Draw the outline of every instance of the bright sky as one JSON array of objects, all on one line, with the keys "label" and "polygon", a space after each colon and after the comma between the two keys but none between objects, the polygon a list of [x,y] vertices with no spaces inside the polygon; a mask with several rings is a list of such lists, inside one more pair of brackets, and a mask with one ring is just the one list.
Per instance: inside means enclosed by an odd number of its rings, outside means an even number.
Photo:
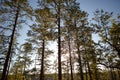
[{"label": "bright sky", "polygon": [[[76,1],[80,2],[80,8],[83,10],[88,12],[89,16],[89,18],[92,18],[93,16],[93,12],[97,9],[103,9],[104,11],[113,12],[115,13],[113,14],[118,14],[119,13],[120,15],[120,0],[78,0]],[[24,43],[24,42],[26,38],[26,33],[28,28],[25,27],[27,26],[23,26],[23,29],[19,32],[21,33],[21,37],[19,37],[18,42],[23,43]],[[31,5],[35,6],[35,0],[30,0],[31,4],[30,2]]]},{"label": "bright sky", "polygon": [[[76,1],[80,2],[80,8],[83,10],[88,12],[89,16],[88,17],[90,21],[91,19],[94,15],[93,13],[94,13],[96,9],[103,9],[104,11],[113,12],[113,15],[120,14],[120,0],[78,0]],[[93,40],[95,40],[97,42],[99,38],[98,39],[98,35],[93,35]]]},{"label": "bright sky", "polygon": [[104,9],[102,10],[116,13],[120,13],[120,0],[76,0],[81,3],[80,4],[81,9],[87,11],[90,15],[94,13],[93,12],[97,9]]},{"label": "bright sky", "polygon": [[[93,16],[93,12],[97,9],[103,9],[104,11],[113,12],[115,12],[112,14],[116,14],[115,15],[119,13],[120,15],[120,0],[78,0],[76,1],[80,2],[80,8],[83,10],[88,12],[89,16],[88,19],[89,17],[89,21]],[[20,43],[24,43],[26,38],[27,38],[26,34],[28,29],[26,26],[23,26],[23,29],[20,31],[21,35],[18,39],[19,44]],[[57,43],[52,43],[51,46],[51,50],[52,48],[55,52],[57,48],[57,46],[55,44]],[[30,4],[34,6],[35,6],[35,4],[34,0],[30,0]],[[96,35],[95,34],[93,38],[95,38],[93,39],[97,41],[98,40],[98,36]]]}]

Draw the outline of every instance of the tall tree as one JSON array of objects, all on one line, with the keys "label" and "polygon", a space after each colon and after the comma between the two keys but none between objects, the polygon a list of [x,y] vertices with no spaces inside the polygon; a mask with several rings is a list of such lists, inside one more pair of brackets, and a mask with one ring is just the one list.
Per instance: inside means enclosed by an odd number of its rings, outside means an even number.
[{"label": "tall tree", "polygon": [[64,3],[63,5],[64,1],[65,0],[46,0],[45,2],[47,3],[49,7],[51,7],[53,12],[55,16],[56,17],[54,17],[56,21],[55,20],[57,27],[58,31],[57,29],[58,33],[58,37],[57,35],[58,39],[58,80],[62,80],[62,74],[61,61],[61,18],[62,10]]},{"label": "tall tree", "polygon": [[[68,0],[70,1],[65,1],[65,6],[63,7],[65,7],[63,15],[64,15],[63,18],[64,23],[64,27],[63,30],[64,28],[63,32],[64,31],[63,35],[65,38],[64,39],[66,40],[63,40],[67,43],[64,45],[69,45],[67,46],[68,48],[69,58],[70,70],[71,74],[71,78],[69,79],[73,80],[74,79],[73,76],[73,65],[72,56],[73,50],[72,52],[73,48],[73,43],[74,39],[73,36],[70,36],[74,34],[73,28],[74,29],[73,25],[74,23],[72,21],[71,17],[73,17],[73,15],[72,11],[76,9],[74,9],[76,5],[76,0]],[[64,49],[66,49],[65,47]]]},{"label": "tall tree", "polygon": [[48,7],[46,6],[45,5],[43,2],[42,0],[39,4],[42,6],[38,7],[40,8],[35,10],[35,15],[36,21],[37,23],[32,26],[30,31],[28,32],[28,36],[29,36],[31,37],[29,41],[32,41],[33,44],[35,44],[38,50],[38,52],[41,58],[40,61],[41,59],[40,64],[41,62],[40,73],[40,80],[44,80],[44,75],[46,66],[45,68],[45,66],[46,62],[45,64],[45,59],[46,59],[48,55],[52,53],[53,52],[49,50],[46,46],[47,42],[50,40],[52,40],[52,30],[53,24],[51,16],[51,13]]},{"label": "tall tree", "polygon": [[1,80],[5,80],[5,77],[7,69],[8,63],[10,56],[12,45],[15,31],[17,23],[19,12],[19,6],[17,6],[16,14],[15,21],[12,33],[10,42],[8,51],[5,62],[3,71]]},{"label": "tall tree", "polygon": [[109,42],[107,41],[110,45],[111,46],[112,46],[117,53],[120,58],[120,45],[119,47],[120,41],[120,16],[118,15],[116,20],[114,19],[111,26],[111,29],[109,30],[110,36]]},{"label": "tall tree", "polygon": [[31,43],[26,42],[26,43],[23,44],[22,47],[23,45],[23,50],[19,51],[24,54],[20,57],[21,60],[19,61],[23,62],[23,74],[25,77],[26,80],[26,74],[27,76],[26,72],[27,74],[28,69],[26,69],[28,65],[29,67],[32,62],[32,60],[30,58],[31,53],[32,49],[32,47]]},{"label": "tall tree", "polygon": [[22,80],[24,79],[23,70],[23,65],[24,65],[22,61],[19,59],[21,59],[20,54],[18,57],[17,55],[17,60],[15,61],[13,66],[12,66],[10,71],[13,75],[12,74],[12,79],[15,80],[19,79]]},{"label": "tall tree", "polygon": [[83,62],[86,63],[87,69],[88,69],[89,79],[92,80],[92,73],[90,65],[91,58],[97,58],[91,55],[95,55],[93,49],[94,47],[93,46],[92,35],[91,37],[92,33],[92,28],[91,28],[87,25],[88,26],[83,25],[85,26],[81,29],[85,32],[80,33],[85,35],[83,36],[81,36],[82,42],[81,44],[82,48],[82,52],[84,53],[83,56]]},{"label": "tall tree", "polygon": [[7,36],[3,33],[1,33],[0,36],[0,72],[2,72],[5,58],[7,50],[7,46],[9,41],[9,37]]},{"label": "tall tree", "polygon": [[[83,80],[84,80],[83,67],[83,63],[82,65],[83,61],[82,50],[83,45],[84,33],[83,35],[84,29],[85,27],[86,29],[87,23],[87,13],[85,11],[81,11],[79,8],[79,6],[75,6],[74,10],[73,8],[74,15],[73,16],[73,21],[72,19],[74,28],[73,31],[74,29],[74,33],[75,41],[74,39],[75,42],[76,52],[78,56],[79,69],[80,75],[80,79]],[[79,5],[78,3],[77,5]]]},{"label": "tall tree", "polygon": [[[99,46],[100,47],[98,48],[103,50],[99,52],[103,53],[98,56],[102,56],[101,59],[102,63],[101,61],[102,66],[103,64],[106,68],[107,66],[108,71],[110,71],[111,79],[114,79],[114,75],[113,77],[114,74],[112,70],[113,70],[114,67],[115,69],[115,65],[116,61],[113,61],[117,58],[116,55],[117,54],[119,58],[119,50],[120,48],[118,47],[119,43],[119,38],[118,34],[119,36],[119,33],[118,29],[119,31],[119,27],[118,23],[119,24],[119,19],[116,20],[118,20],[117,23],[118,22],[117,24],[115,20],[114,18],[113,20],[113,15],[112,11],[110,14],[110,12],[106,12],[102,10],[96,10],[94,14],[96,16],[92,19],[95,21],[93,25],[95,32],[99,35],[100,39],[98,42]],[[114,29],[117,33],[115,35],[114,33]]]},{"label": "tall tree", "polygon": [[[12,32],[9,44],[8,50],[5,61],[4,66],[4,67],[1,80],[5,80],[6,76],[7,69],[9,60],[10,60],[11,51],[12,47],[13,41],[14,38],[17,25],[17,24],[22,22],[23,21],[19,19],[19,23],[18,20],[18,18],[20,14],[20,10],[21,12],[23,10],[24,12],[23,8],[24,6],[28,6],[27,0],[26,1],[18,0],[12,0],[8,1],[5,1],[3,8],[3,16],[4,14],[3,18],[4,17],[8,15],[10,16],[8,20],[8,17],[7,17],[3,20],[7,19],[6,22],[8,22],[7,27],[10,26],[8,27],[13,27],[11,28]],[[6,26],[6,24],[3,24],[3,26]]]}]

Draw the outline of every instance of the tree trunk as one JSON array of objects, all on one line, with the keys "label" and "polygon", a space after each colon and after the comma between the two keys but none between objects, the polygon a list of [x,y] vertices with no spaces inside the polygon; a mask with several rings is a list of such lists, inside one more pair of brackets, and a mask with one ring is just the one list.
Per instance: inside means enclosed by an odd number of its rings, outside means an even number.
[{"label": "tree trunk", "polygon": [[114,73],[111,67],[110,70],[110,77],[111,75],[110,80],[116,80],[114,77]]},{"label": "tree trunk", "polygon": [[61,34],[60,21],[60,0],[59,1],[58,6],[58,10],[57,14],[58,14],[57,18],[58,26],[58,80],[62,80],[62,75],[61,62]]},{"label": "tree trunk", "polygon": [[45,46],[45,40],[43,40],[42,43],[42,54],[41,65],[40,78],[40,80],[44,80],[44,58]]},{"label": "tree trunk", "polygon": [[8,62],[8,67],[6,75],[6,79],[4,80],[8,80],[7,75],[8,77],[10,66],[10,64],[12,60],[11,57],[12,59],[12,53],[10,56],[9,64]]},{"label": "tree trunk", "polygon": [[15,14],[16,18],[15,16],[15,22],[13,26],[13,29],[10,41],[8,50],[7,55],[5,61],[3,70],[1,80],[5,80],[5,77],[7,77],[6,74],[9,60],[11,53],[12,46],[14,37],[15,31],[17,24],[18,17],[19,13],[19,6],[16,12],[16,16]]},{"label": "tree trunk", "polygon": [[[96,58],[96,54],[94,54],[92,59],[93,59],[92,63],[93,62],[92,64],[94,64],[93,67],[94,71],[93,69],[93,77],[95,80],[99,80],[100,79],[98,75],[97,65]],[[99,75],[100,75],[100,74],[99,73]]]},{"label": "tree trunk", "polygon": [[118,79],[120,79],[120,70],[118,68],[117,71]]},{"label": "tree trunk", "polygon": [[86,73],[85,77],[86,75],[86,80],[88,80],[88,76],[87,65],[86,60],[85,62],[85,71]]},{"label": "tree trunk", "polygon": [[79,60],[78,58],[79,65],[80,75],[80,79],[83,80],[84,80],[84,77],[82,67],[81,56],[79,48],[79,46],[77,46],[78,52],[78,56]]},{"label": "tree trunk", "polygon": [[15,74],[15,80],[17,80],[17,76],[18,72],[17,74],[18,69],[16,67]]},{"label": "tree trunk", "polygon": [[69,80],[69,60],[67,60],[67,80]]},{"label": "tree trunk", "polygon": [[69,50],[69,54],[70,66],[71,76],[71,80],[73,80],[73,73],[72,62],[71,49],[70,40],[70,38],[68,42]]},{"label": "tree trunk", "polygon": [[[98,72],[96,66],[95,67],[95,72],[94,70],[95,80],[99,80],[100,79],[98,75]],[[96,65],[96,64],[95,63],[95,65]],[[99,75],[100,75],[100,74],[99,73]]]},{"label": "tree trunk", "polygon": [[119,59],[120,57],[120,51],[119,49],[118,53]]},{"label": "tree trunk", "polygon": [[[77,29],[75,35],[76,33],[76,47],[77,45],[76,49],[77,47],[78,60],[80,73],[80,80],[84,80],[84,76],[83,72],[82,67],[81,55],[79,47],[80,47],[80,43],[77,41],[79,41],[78,36],[78,32]],[[75,24],[74,24],[76,27],[76,18],[74,21]]]},{"label": "tree trunk", "polygon": [[90,68],[89,62],[87,61],[88,72],[89,74],[90,80],[92,80],[92,74]]},{"label": "tree trunk", "polygon": [[79,62],[80,72],[80,76],[81,80],[84,80],[84,77],[82,67],[81,56],[78,52],[79,58]]},{"label": "tree trunk", "polygon": [[24,59],[24,65],[23,74],[25,77],[22,79],[24,80],[24,78],[26,79],[26,59],[27,53],[23,53],[25,54],[24,57],[25,61]]}]

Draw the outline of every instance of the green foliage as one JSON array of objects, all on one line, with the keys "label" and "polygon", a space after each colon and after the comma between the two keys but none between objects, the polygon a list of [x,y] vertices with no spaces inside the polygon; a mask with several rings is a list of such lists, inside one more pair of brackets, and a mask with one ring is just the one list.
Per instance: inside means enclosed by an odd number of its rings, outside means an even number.
[{"label": "green foliage", "polygon": [[25,43],[24,45],[24,49],[25,53],[31,52],[32,50],[32,44],[30,43]]},{"label": "green foliage", "polygon": [[112,23],[112,26],[109,32],[110,32],[110,38],[113,44],[117,46],[118,45],[120,44],[120,35],[119,37],[120,33],[120,22],[118,23]]},{"label": "green foliage", "polygon": [[[80,9],[79,3],[75,0],[38,0],[38,7],[32,8],[35,6],[30,6],[29,1],[30,0],[5,0],[7,1],[0,5],[0,61],[0,76],[1,78],[1,73],[5,59],[6,53],[7,53],[11,35],[14,26],[16,25],[15,34],[14,38],[12,39],[13,43],[11,44],[12,46],[12,51],[9,53],[17,53],[11,57],[10,56],[9,64],[12,60],[12,63],[10,67],[10,71],[8,75],[8,80],[23,80],[23,78],[27,80],[31,78],[31,76],[34,77],[38,78],[39,75],[43,77],[40,78],[46,77],[44,79],[50,78],[54,78],[56,80],[60,79],[65,80],[73,79],[76,80],[80,79],[83,80],[114,80],[112,79],[119,80],[120,78],[120,70],[119,64],[120,66],[120,59],[119,61],[120,55],[120,18],[119,14],[116,19],[113,16],[113,12],[107,12],[103,10],[96,10],[94,13],[94,18],[90,21],[94,22],[90,25],[89,26],[88,16],[87,12],[84,11]],[[18,47],[17,41],[17,37],[20,36],[18,33],[22,26],[28,27],[26,26],[26,23],[30,25],[31,25],[29,31],[28,29],[27,37],[27,42]],[[56,55],[53,65],[51,63],[49,59],[52,54],[54,54],[53,50],[49,50],[48,44],[53,41],[57,43],[56,38],[58,41],[58,61],[56,57]],[[100,39],[99,38],[98,42],[94,42],[94,40],[92,40],[92,34],[96,33]],[[52,70],[57,71],[53,74],[49,74]],[[35,62],[33,62],[33,58],[35,54],[36,55],[35,60]],[[31,70],[29,69],[31,65],[33,65],[34,63],[34,66]],[[33,22],[29,24],[30,20],[33,20]],[[18,19],[16,21],[16,17],[17,15]],[[58,70],[59,72],[58,74],[57,72]],[[63,74],[63,77],[59,77],[62,76]]]}]

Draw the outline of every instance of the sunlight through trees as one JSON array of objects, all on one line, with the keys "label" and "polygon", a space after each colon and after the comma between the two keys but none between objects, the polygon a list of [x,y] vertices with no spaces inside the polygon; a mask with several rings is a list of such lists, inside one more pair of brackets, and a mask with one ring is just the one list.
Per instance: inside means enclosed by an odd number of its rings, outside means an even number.
[{"label": "sunlight through trees", "polygon": [[[80,6],[82,5],[76,0],[1,0],[0,3],[0,79],[3,80],[119,80],[120,78],[120,15],[115,15],[114,12],[105,11],[104,9],[98,9],[94,10],[94,12],[89,14],[86,10],[85,12]],[[21,37],[22,35],[27,35],[26,39],[20,43],[18,37]],[[98,41],[93,40],[94,35],[97,35]],[[22,31],[24,29],[28,29],[26,33],[27,34],[23,34]],[[92,18],[88,18],[90,14],[93,14]],[[36,4],[32,4],[33,1]]]}]

